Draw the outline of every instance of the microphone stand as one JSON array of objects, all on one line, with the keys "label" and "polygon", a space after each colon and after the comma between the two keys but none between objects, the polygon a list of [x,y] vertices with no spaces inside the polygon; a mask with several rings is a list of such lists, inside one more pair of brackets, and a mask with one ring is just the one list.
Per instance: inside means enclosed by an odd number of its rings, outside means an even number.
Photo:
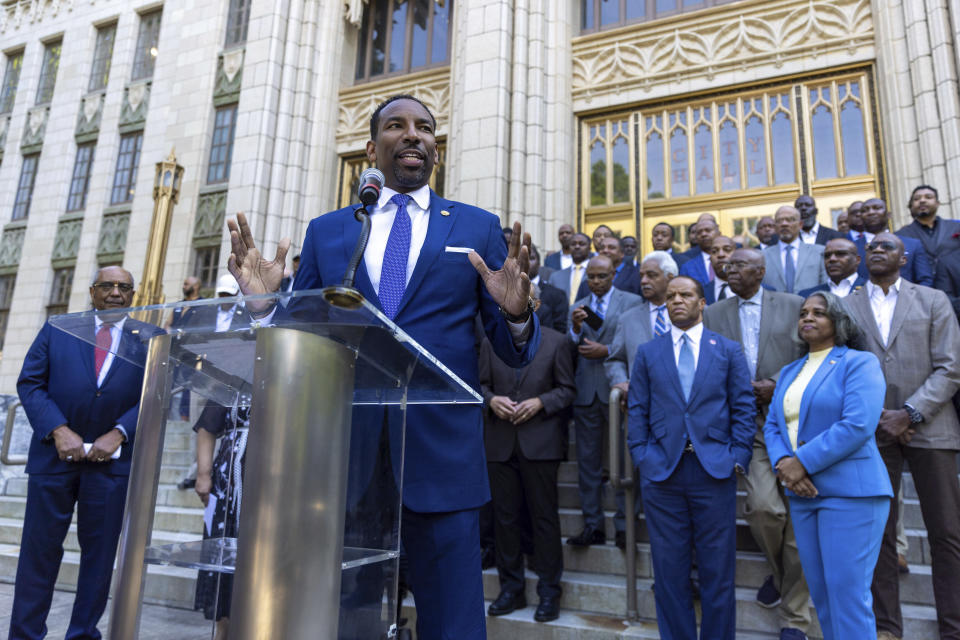
[{"label": "microphone stand", "polygon": [[364,299],[362,295],[354,286],[355,275],[369,239],[370,229],[370,219],[365,204],[360,204],[354,211],[354,218],[361,223],[361,230],[353,253],[347,266],[342,283],[338,286],[332,286],[324,289],[323,294],[326,301],[334,306],[353,309],[359,307]]}]

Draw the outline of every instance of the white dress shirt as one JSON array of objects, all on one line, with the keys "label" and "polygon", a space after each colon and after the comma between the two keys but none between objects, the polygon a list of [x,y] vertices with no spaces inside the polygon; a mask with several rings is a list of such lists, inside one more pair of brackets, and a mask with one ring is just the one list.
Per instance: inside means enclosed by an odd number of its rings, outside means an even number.
[{"label": "white dress shirt", "polygon": [[702,252],[702,258],[704,262],[705,267],[705,271],[709,277],[710,276],[712,267],[709,253],[705,252]]},{"label": "white dress shirt", "polygon": [[865,241],[865,244],[869,244],[874,238],[876,234],[866,231],[865,231],[861,234]]},{"label": "white dress shirt", "polygon": [[810,231],[805,231],[801,228],[800,232],[799,237],[805,244],[816,244],[816,238],[820,227],[819,222],[815,222],[814,226],[812,227]]},{"label": "white dress shirt", "polygon": [[795,272],[798,265],[798,261],[800,241],[799,236],[790,243],[784,243],[782,240],[778,242],[780,253],[781,266],[783,271],[784,277],[786,277],[786,253],[787,255],[786,246],[789,244],[793,249],[792,253],[793,257]]},{"label": "white dress shirt", "polygon": [[561,252],[560,257],[560,268],[561,270],[569,267],[573,265],[573,259],[571,254],[565,254]]},{"label": "white dress shirt", "polygon": [[682,335],[687,334],[694,359],[694,369],[696,369],[699,359],[699,353],[703,330],[703,322],[699,323],[686,331],[680,329],[675,326],[671,326],[671,336],[672,338],[675,362],[678,366],[680,352],[682,344]]},{"label": "white dress shirt", "polygon": [[720,299],[721,292],[724,287],[726,288],[726,297],[730,297],[734,295],[727,282],[722,280],[717,276],[713,281],[711,286],[713,286],[714,292],[714,301],[719,301]]},{"label": "white dress shirt", "polygon": [[[121,320],[115,323],[110,327],[111,345],[104,361],[101,367],[97,382],[98,389],[102,385],[114,360],[116,351],[118,350],[120,340],[122,333],[122,328],[126,319],[125,315]],[[95,321],[95,335],[99,332],[100,328],[104,324],[98,314],[94,319]]]},{"label": "white dress shirt", "polygon": [[898,277],[895,283],[891,286],[885,295],[883,289],[871,282],[866,283],[866,287],[872,309],[884,346],[888,345],[889,334],[902,280]]},{"label": "white dress shirt", "polygon": [[844,298],[851,293],[854,283],[858,276],[856,272],[843,279],[838,283],[834,283],[832,279],[828,279],[828,283],[830,292],[839,297]]},{"label": "white dress shirt", "polygon": [[[397,206],[389,200],[399,192],[385,186],[376,205],[370,212],[371,225],[369,239],[364,254],[364,261],[367,273],[374,290],[379,293],[379,288],[384,256],[388,240],[397,212]],[[407,212],[411,220],[411,235],[405,282],[409,283],[425,240],[429,221],[430,197],[430,189],[427,184],[415,191],[407,193],[411,198],[407,205]]]}]

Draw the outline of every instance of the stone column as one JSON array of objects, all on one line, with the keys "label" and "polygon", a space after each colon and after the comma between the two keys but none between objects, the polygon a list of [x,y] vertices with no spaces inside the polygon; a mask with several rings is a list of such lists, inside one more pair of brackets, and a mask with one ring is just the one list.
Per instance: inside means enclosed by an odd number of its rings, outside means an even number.
[{"label": "stone column", "polygon": [[890,210],[894,213],[894,226],[898,227],[910,220],[905,204],[913,187],[923,182],[938,188],[946,217],[955,217],[960,208],[960,190],[951,188],[950,176],[960,176],[960,103],[953,35],[950,31],[951,17],[945,0],[902,3],[894,0],[874,0],[873,7],[878,28],[876,32],[878,80],[884,138],[882,142],[888,164],[889,192],[888,197]]},{"label": "stone column", "polygon": [[553,246],[557,225],[574,220],[573,188],[575,146],[570,83],[570,24],[573,14],[573,2],[548,3],[544,0],[463,0],[456,9],[457,39],[451,67],[452,103],[447,168],[447,183],[450,197],[472,203],[497,213],[506,225],[519,220],[537,244]]}]

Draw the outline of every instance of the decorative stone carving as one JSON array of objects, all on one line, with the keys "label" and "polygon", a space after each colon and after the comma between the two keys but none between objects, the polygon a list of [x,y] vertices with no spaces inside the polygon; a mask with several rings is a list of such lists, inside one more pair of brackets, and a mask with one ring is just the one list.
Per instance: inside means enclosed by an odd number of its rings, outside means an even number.
[{"label": "decorative stone carving", "polygon": [[105,93],[97,93],[89,95],[83,97],[76,127],[76,136],[85,136],[99,133],[104,97]]},{"label": "decorative stone carving", "polygon": [[129,211],[104,215],[100,230],[97,249],[97,255],[102,263],[105,257],[123,256],[125,248],[130,215]]},{"label": "decorative stone carving", "polygon": [[27,115],[23,137],[21,141],[21,148],[28,149],[42,145],[49,112],[49,107],[44,106],[33,108],[29,110]]},{"label": "decorative stone carving", "polygon": [[21,256],[23,242],[26,229],[24,225],[19,225],[12,228],[8,228],[4,229],[0,243],[0,267],[15,267],[19,264]]},{"label": "decorative stone carving", "polygon": [[61,221],[58,226],[51,259],[54,261],[58,260],[73,259],[77,257],[83,221],[81,217],[80,219]]},{"label": "decorative stone carving", "polygon": [[244,57],[244,49],[240,48],[222,53],[218,59],[217,77],[214,89],[214,99],[235,98],[239,95],[242,81],[242,72]]},{"label": "decorative stone carving", "polygon": [[363,13],[368,0],[346,0],[345,5],[345,17],[348,22],[357,28],[361,28]]},{"label": "decorative stone carving", "polygon": [[149,102],[151,83],[148,81],[130,84],[126,87],[124,95],[119,123],[121,127],[125,126],[144,125]]},{"label": "decorative stone carving", "polygon": [[573,45],[572,83],[574,100],[619,93],[625,89],[641,88],[648,92],[655,86],[672,84],[679,79],[701,78],[712,81],[718,72],[754,69],[766,63],[780,69],[786,62],[832,53],[846,53],[850,58],[865,48],[872,51],[874,31],[870,0],[788,0],[780,2],[751,3],[744,8],[738,4],[706,14],[695,14],[683,24],[673,20],[661,25],[639,25],[628,33],[621,30],[576,38]]},{"label": "decorative stone carving", "polygon": [[23,26],[38,23],[47,18],[55,18],[60,12],[72,9],[74,0],[7,0],[0,5],[0,34],[7,32],[8,30],[15,31]]},{"label": "decorative stone carving", "polygon": [[195,219],[193,236],[194,240],[213,238],[218,240],[222,237],[226,207],[227,190],[201,194],[198,199],[197,211]]},{"label": "decorative stone carving", "polygon": [[437,119],[437,132],[444,132],[449,121],[450,101],[450,76],[449,67],[350,87],[340,92],[337,138],[338,147],[352,149],[360,148],[369,139],[369,117],[379,103],[392,95],[404,93],[414,95],[423,100]]}]

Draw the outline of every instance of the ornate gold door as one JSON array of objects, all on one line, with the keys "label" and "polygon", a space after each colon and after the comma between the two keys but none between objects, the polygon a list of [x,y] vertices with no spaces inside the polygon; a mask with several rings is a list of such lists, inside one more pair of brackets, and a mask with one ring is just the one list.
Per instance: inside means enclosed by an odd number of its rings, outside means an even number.
[{"label": "ornate gold door", "polygon": [[657,222],[667,221],[676,226],[678,246],[686,246],[686,229],[702,212],[714,213],[725,235],[740,235],[752,242],[756,221],[807,192],[817,200],[820,224],[834,226],[837,213],[854,201],[883,193],[882,167],[869,67],[825,77],[791,80],[756,88],[646,106],[627,112],[582,119],[580,225],[589,233],[601,222],[625,234],[639,234],[644,252],[650,250],[650,231]]}]

